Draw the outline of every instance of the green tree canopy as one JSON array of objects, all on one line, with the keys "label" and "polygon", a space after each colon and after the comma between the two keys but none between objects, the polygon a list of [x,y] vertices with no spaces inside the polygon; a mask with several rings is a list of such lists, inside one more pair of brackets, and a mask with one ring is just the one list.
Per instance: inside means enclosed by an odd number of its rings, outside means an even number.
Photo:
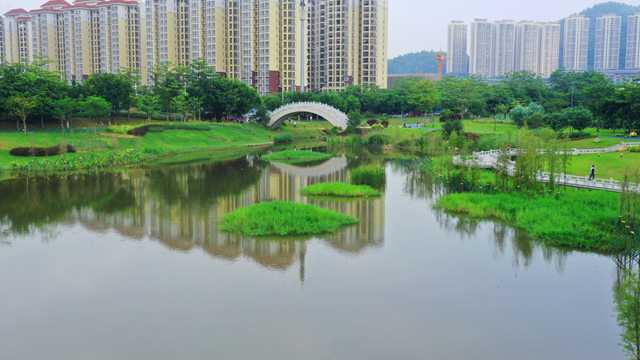
[{"label": "green tree canopy", "polygon": [[114,112],[127,111],[134,105],[135,85],[136,82],[133,76],[127,73],[112,74],[110,73],[99,73],[90,76],[84,83],[84,92],[86,96],[98,96],[108,101],[111,105]]}]

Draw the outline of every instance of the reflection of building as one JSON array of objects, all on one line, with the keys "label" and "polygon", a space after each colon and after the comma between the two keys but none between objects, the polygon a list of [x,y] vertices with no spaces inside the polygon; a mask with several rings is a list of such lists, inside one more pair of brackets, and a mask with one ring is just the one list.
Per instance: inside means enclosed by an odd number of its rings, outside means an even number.
[{"label": "reflection of building", "polygon": [[215,184],[227,170],[219,165],[202,165],[165,172],[159,170],[121,180],[119,185],[131,193],[133,200],[133,205],[120,211],[107,212],[84,207],[74,213],[74,218],[92,230],[101,231],[112,228],[124,236],[134,239],[152,238],[177,251],[188,251],[199,248],[216,257],[232,260],[245,256],[266,267],[278,269],[286,269],[305,256],[306,246],[303,240],[283,240],[253,239],[219,231],[219,224],[225,214],[235,210],[261,201],[280,200],[310,203],[344,213],[360,219],[360,224],[323,238],[334,248],[351,253],[357,253],[370,246],[381,246],[384,241],[384,199],[345,201],[309,199],[302,196],[301,192],[304,186],[321,181],[347,181],[346,162],[337,161],[341,166],[330,172],[320,166],[319,171],[326,172],[323,176],[297,175],[274,168],[262,169],[243,160],[232,162],[228,167],[234,171],[225,182],[235,181],[242,176],[247,185],[240,189],[232,188],[215,195],[214,190],[225,184]]}]

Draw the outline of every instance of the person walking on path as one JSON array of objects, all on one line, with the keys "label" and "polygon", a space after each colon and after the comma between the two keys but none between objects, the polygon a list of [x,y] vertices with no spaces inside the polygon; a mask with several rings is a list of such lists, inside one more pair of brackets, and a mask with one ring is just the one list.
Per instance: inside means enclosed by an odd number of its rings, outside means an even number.
[{"label": "person walking on path", "polygon": [[592,165],[591,168],[589,176],[589,181],[594,181],[596,177],[596,169],[595,165]]}]

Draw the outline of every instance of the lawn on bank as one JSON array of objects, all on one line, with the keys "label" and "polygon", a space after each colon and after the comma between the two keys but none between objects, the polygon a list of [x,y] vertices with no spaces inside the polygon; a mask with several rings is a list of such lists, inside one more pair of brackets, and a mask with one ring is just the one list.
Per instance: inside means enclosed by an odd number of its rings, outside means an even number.
[{"label": "lawn on bank", "polygon": [[597,179],[602,180],[607,180],[611,179],[618,180],[623,180],[626,173],[640,169],[640,153],[624,152],[626,153],[610,153],[582,155],[573,156],[569,165],[568,173],[580,176],[588,176],[592,165],[596,165],[596,171]]},{"label": "lawn on bank", "polygon": [[[15,132],[0,132],[0,170],[16,170],[20,172],[59,171],[77,170],[147,164],[176,155],[183,155],[188,153],[224,151],[271,144],[274,134],[261,126],[240,124],[189,122],[184,127],[194,126],[200,130],[192,130],[185,129],[151,132],[143,137],[136,137],[117,132],[97,131],[87,129],[75,130],[64,134],[60,131],[49,130],[45,131],[33,131],[27,134]],[[78,153],[42,158],[22,157],[10,156],[9,151],[16,147],[51,147],[59,144],[70,144],[77,148]],[[206,131],[201,130],[203,126],[207,127]]]}]

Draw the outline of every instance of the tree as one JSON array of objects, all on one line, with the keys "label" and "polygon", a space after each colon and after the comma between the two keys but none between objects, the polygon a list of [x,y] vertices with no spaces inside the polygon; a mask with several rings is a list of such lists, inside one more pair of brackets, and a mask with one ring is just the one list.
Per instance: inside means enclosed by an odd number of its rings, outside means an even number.
[{"label": "tree", "polygon": [[407,99],[408,110],[421,114],[431,113],[439,101],[439,94],[435,85],[435,83],[429,80],[415,79],[410,79],[404,81],[399,85],[400,89],[405,95]]},{"label": "tree", "polygon": [[253,120],[260,124],[267,125],[269,121],[269,117],[267,108],[266,107],[262,102],[261,104],[259,104],[253,116]]},{"label": "tree", "polygon": [[358,112],[352,112],[348,114],[348,131],[352,132],[356,130],[360,125],[361,124],[363,119],[362,115]]},{"label": "tree", "polygon": [[462,134],[464,130],[462,121],[460,120],[448,120],[443,123],[442,126],[443,135],[446,139],[450,138],[452,134],[456,133],[458,134]]},{"label": "tree", "polygon": [[139,110],[146,114],[147,120],[151,120],[152,117],[160,111],[160,101],[158,97],[152,94],[144,94],[137,97],[137,106]]},{"label": "tree", "polygon": [[509,114],[511,118],[518,127],[522,127],[526,126],[530,128],[535,128],[539,127],[543,124],[545,116],[544,108],[538,104],[534,103],[531,103],[526,107],[519,105],[512,109]]},{"label": "tree", "polygon": [[85,96],[98,96],[108,101],[111,105],[114,112],[118,112],[122,110],[128,111],[133,104],[134,100],[135,87],[135,80],[130,74],[126,73],[115,74],[109,73],[98,73],[92,75],[84,82]]},{"label": "tree", "polygon": [[602,107],[602,118],[607,120],[602,124],[606,128],[614,129],[615,128],[623,128],[630,132],[640,128],[640,84],[632,83],[626,83],[616,88],[603,102]]},{"label": "tree", "polygon": [[186,86],[185,81],[185,69],[181,67],[171,68],[171,70],[167,65],[157,68],[153,75],[154,79],[153,94],[159,99],[161,111],[166,112],[172,112],[172,106],[171,102],[173,98],[179,96]]},{"label": "tree", "polygon": [[459,114],[466,118],[473,115],[480,116],[486,114],[486,103],[484,97],[489,85],[475,78],[464,79],[451,77],[447,77],[443,80],[439,81],[437,85],[440,93],[441,103],[442,110],[449,110],[455,114]]},{"label": "tree", "polygon": [[17,118],[22,124],[23,133],[27,134],[27,119],[32,112],[36,108],[37,104],[34,98],[17,95],[9,98],[6,102],[6,106],[11,114]]},{"label": "tree", "polygon": [[182,118],[182,122],[187,120],[188,110],[189,109],[188,96],[185,91],[179,95],[173,98],[171,102],[173,111],[177,114],[180,114]]},{"label": "tree", "polygon": [[504,81],[504,85],[512,95],[513,99],[518,102],[523,104],[536,103],[542,103],[550,96],[549,89],[544,81],[541,77],[531,73],[525,72],[516,72],[509,75]]},{"label": "tree", "polygon": [[565,128],[569,126],[566,116],[564,116],[563,112],[556,112],[548,114],[547,115],[545,121],[546,124],[554,130],[556,131],[560,131]]},{"label": "tree", "polygon": [[35,65],[15,64],[5,64],[0,66],[0,114],[7,114],[11,116],[1,118],[0,120],[11,120],[17,117],[13,113],[8,102],[10,98],[15,96],[32,99],[35,103],[35,108],[31,109],[28,117],[31,118],[38,116],[42,121],[51,119],[51,105],[52,101],[66,96],[69,92],[69,86],[60,78],[59,74],[45,70],[42,66]]},{"label": "tree", "polygon": [[81,115],[86,117],[96,122],[96,128],[97,126],[97,120],[103,118],[110,116],[112,108],[111,104],[105,99],[100,97],[94,96],[89,96],[80,102],[79,107]]},{"label": "tree", "polygon": [[65,97],[54,101],[53,106],[54,110],[53,111],[56,118],[60,120],[61,129],[64,131],[65,127],[70,129],[70,124],[69,122],[74,113],[78,112],[78,101],[69,97]]},{"label": "tree", "polygon": [[574,108],[565,109],[562,113],[564,120],[565,124],[572,126],[575,130],[581,131],[590,126],[593,122],[593,115],[589,109],[582,107],[576,107]]}]

